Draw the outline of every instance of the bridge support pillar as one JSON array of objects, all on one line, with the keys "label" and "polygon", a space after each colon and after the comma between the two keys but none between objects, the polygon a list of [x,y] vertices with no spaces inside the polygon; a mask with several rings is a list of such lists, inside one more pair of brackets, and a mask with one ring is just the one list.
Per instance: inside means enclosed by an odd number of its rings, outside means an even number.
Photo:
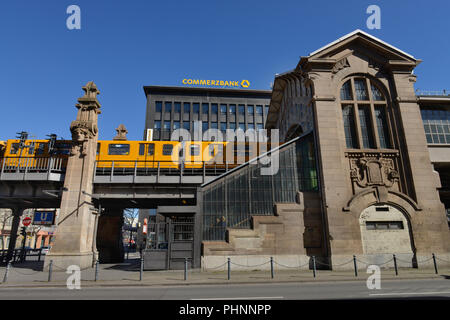
[{"label": "bridge support pillar", "polygon": [[99,217],[97,235],[97,248],[99,255],[99,263],[122,263],[124,260],[124,252],[122,234],[122,228],[124,219],[123,216],[123,209],[106,209],[104,213]]},{"label": "bridge support pillar", "polygon": [[71,123],[70,129],[72,133],[72,147],[66,170],[63,193],[61,200],[61,208],[56,231],[54,244],[45,259],[44,270],[46,270],[51,260],[56,268],[64,269],[71,265],[77,265],[82,269],[92,267],[97,259],[97,252],[94,239],[95,229],[95,214],[91,196],[93,189],[93,174],[95,162],[98,129],[97,122],[100,111],[100,105],[97,99],[98,89],[92,81],[82,88],[86,94],[77,101],[78,112],[76,120]]},{"label": "bridge support pillar", "polygon": [[7,262],[11,260],[13,257],[13,253],[15,249],[17,237],[18,229],[19,229],[20,219],[24,211],[24,208],[12,208],[13,218],[12,224],[11,226],[10,239],[7,253],[6,260]]}]

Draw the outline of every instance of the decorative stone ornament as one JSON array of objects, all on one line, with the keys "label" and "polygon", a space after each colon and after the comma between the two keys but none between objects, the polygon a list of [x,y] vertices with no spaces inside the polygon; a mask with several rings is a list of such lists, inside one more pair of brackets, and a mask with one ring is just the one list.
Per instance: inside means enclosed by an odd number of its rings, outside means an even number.
[{"label": "decorative stone ornament", "polygon": [[121,124],[117,127],[119,128],[116,128],[117,134],[113,139],[114,140],[121,141],[125,141],[127,140],[127,136],[126,135],[128,132],[126,128],[123,124]]},{"label": "decorative stone ornament", "polygon": [[84,96],[78,99],[78,104],[75,105],[78,109],[77,119],[71,122],[70,128],[73,143],[71,151],[71,156],[79,155],[79,156],[83,157],[87,155],[87,141],[97,136],[98,131],[97,122],[97,115],[101,113],[100,109],[100,105],[97,99],[97,96],[100,92],[93,81],[90,81],[82,88],[85,92]]}]

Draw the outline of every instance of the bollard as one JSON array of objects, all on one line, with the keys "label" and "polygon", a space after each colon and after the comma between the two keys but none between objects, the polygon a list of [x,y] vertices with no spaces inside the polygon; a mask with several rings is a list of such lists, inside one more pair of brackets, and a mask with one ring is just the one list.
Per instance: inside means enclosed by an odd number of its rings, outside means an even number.
[{"label": "bollard", "polygon": [[393,254],[394,265],[395,271],[396,276],[398,276],[398,272],[397,261],[395,254]]},{"label": "bollard", "polygon": [[353,255],[353,259],[354,267],[355,277],[358,277],[358,273],[357,266],[356,257],[357,256]]},{"label": "bollard", "polygon": [[434,253],[432,253],[433,262],[434,264],[435,274],[438,274],[438,270],[436,258]]},{"label": "bollard", "polygon": [[53,263],[53,260],[50,260],[49,267],[48,282],[52,281],[51,280],[52,274]]},{"label": "bollard", "polygon": [[97,281],[98,279],[98,270],[99,262],[100,261],[96,260],[95,265],[95,277],[94,281]]},{"label": "bollard", "polygon": [[270,257],[271,273],[271,277],[273,280],[274,276],[274,270],[273,257]]},{"label": "bollard", "polygon": [[40,248],[38,256],[38,262],[42,261],[41,260],[42,248]]},{"label": "bollard", "polygon": [[315,279],[316,276],[316,265],[315,256],[312,256],[313,266],[313,275]]},{"label": "bollard", "polygon": [[140,273],[140,281],[144,280],[143,279],[143,274],[144,260],[143,256],[141,253]]},{"label": "bollard", "polygon": [[186,259],[185,257],[184,272],[184,279],[186,282],[187,278],[188,262],[188,261],[187,257]]},{"label": "bollard", "polygon": [[231,272],[231,262],[230,258],[227,258],[228,272],[228,280],[230,280]]},{"label": "bollard", "polygon": [[8,278],[9,270],[11,266],[11,262],[9,261],[8,261],[5,272],[4,276],[3,283],[6,283]]}]

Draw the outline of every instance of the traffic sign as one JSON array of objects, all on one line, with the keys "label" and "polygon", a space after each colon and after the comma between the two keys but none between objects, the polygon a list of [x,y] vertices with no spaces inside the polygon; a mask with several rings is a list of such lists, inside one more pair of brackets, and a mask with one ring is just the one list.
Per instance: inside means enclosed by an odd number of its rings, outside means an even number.
[{"label": "traffic sign", "polygon": [[27,217],[22,220],[22,224],[25,226],[27,226],[31,224],[32,220],[30,217]]}]

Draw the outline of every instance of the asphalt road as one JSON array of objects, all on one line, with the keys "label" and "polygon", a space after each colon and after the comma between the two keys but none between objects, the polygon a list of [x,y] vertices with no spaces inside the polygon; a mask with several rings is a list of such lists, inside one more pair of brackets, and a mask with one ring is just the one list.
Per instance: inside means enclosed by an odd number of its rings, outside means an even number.
[{"label": "asphalt road", "polygon": [[97,300],[95,299],[138,300],[146,299],[155,300],[260,300],[298,299],[305,300],[328,299],[394,299],[398,298],[405,299],[450,299],[450,279],[429,279],[425,280],[387,280],[381,282],[381,290],[368,290],[365,281],[301,283],[243,284],[229,285],[205,285],[129,287],[85,287],[78,290],[71,290],[64,288],[0,288],[0,300],[41,299],[53,300],[66,299]]}]

